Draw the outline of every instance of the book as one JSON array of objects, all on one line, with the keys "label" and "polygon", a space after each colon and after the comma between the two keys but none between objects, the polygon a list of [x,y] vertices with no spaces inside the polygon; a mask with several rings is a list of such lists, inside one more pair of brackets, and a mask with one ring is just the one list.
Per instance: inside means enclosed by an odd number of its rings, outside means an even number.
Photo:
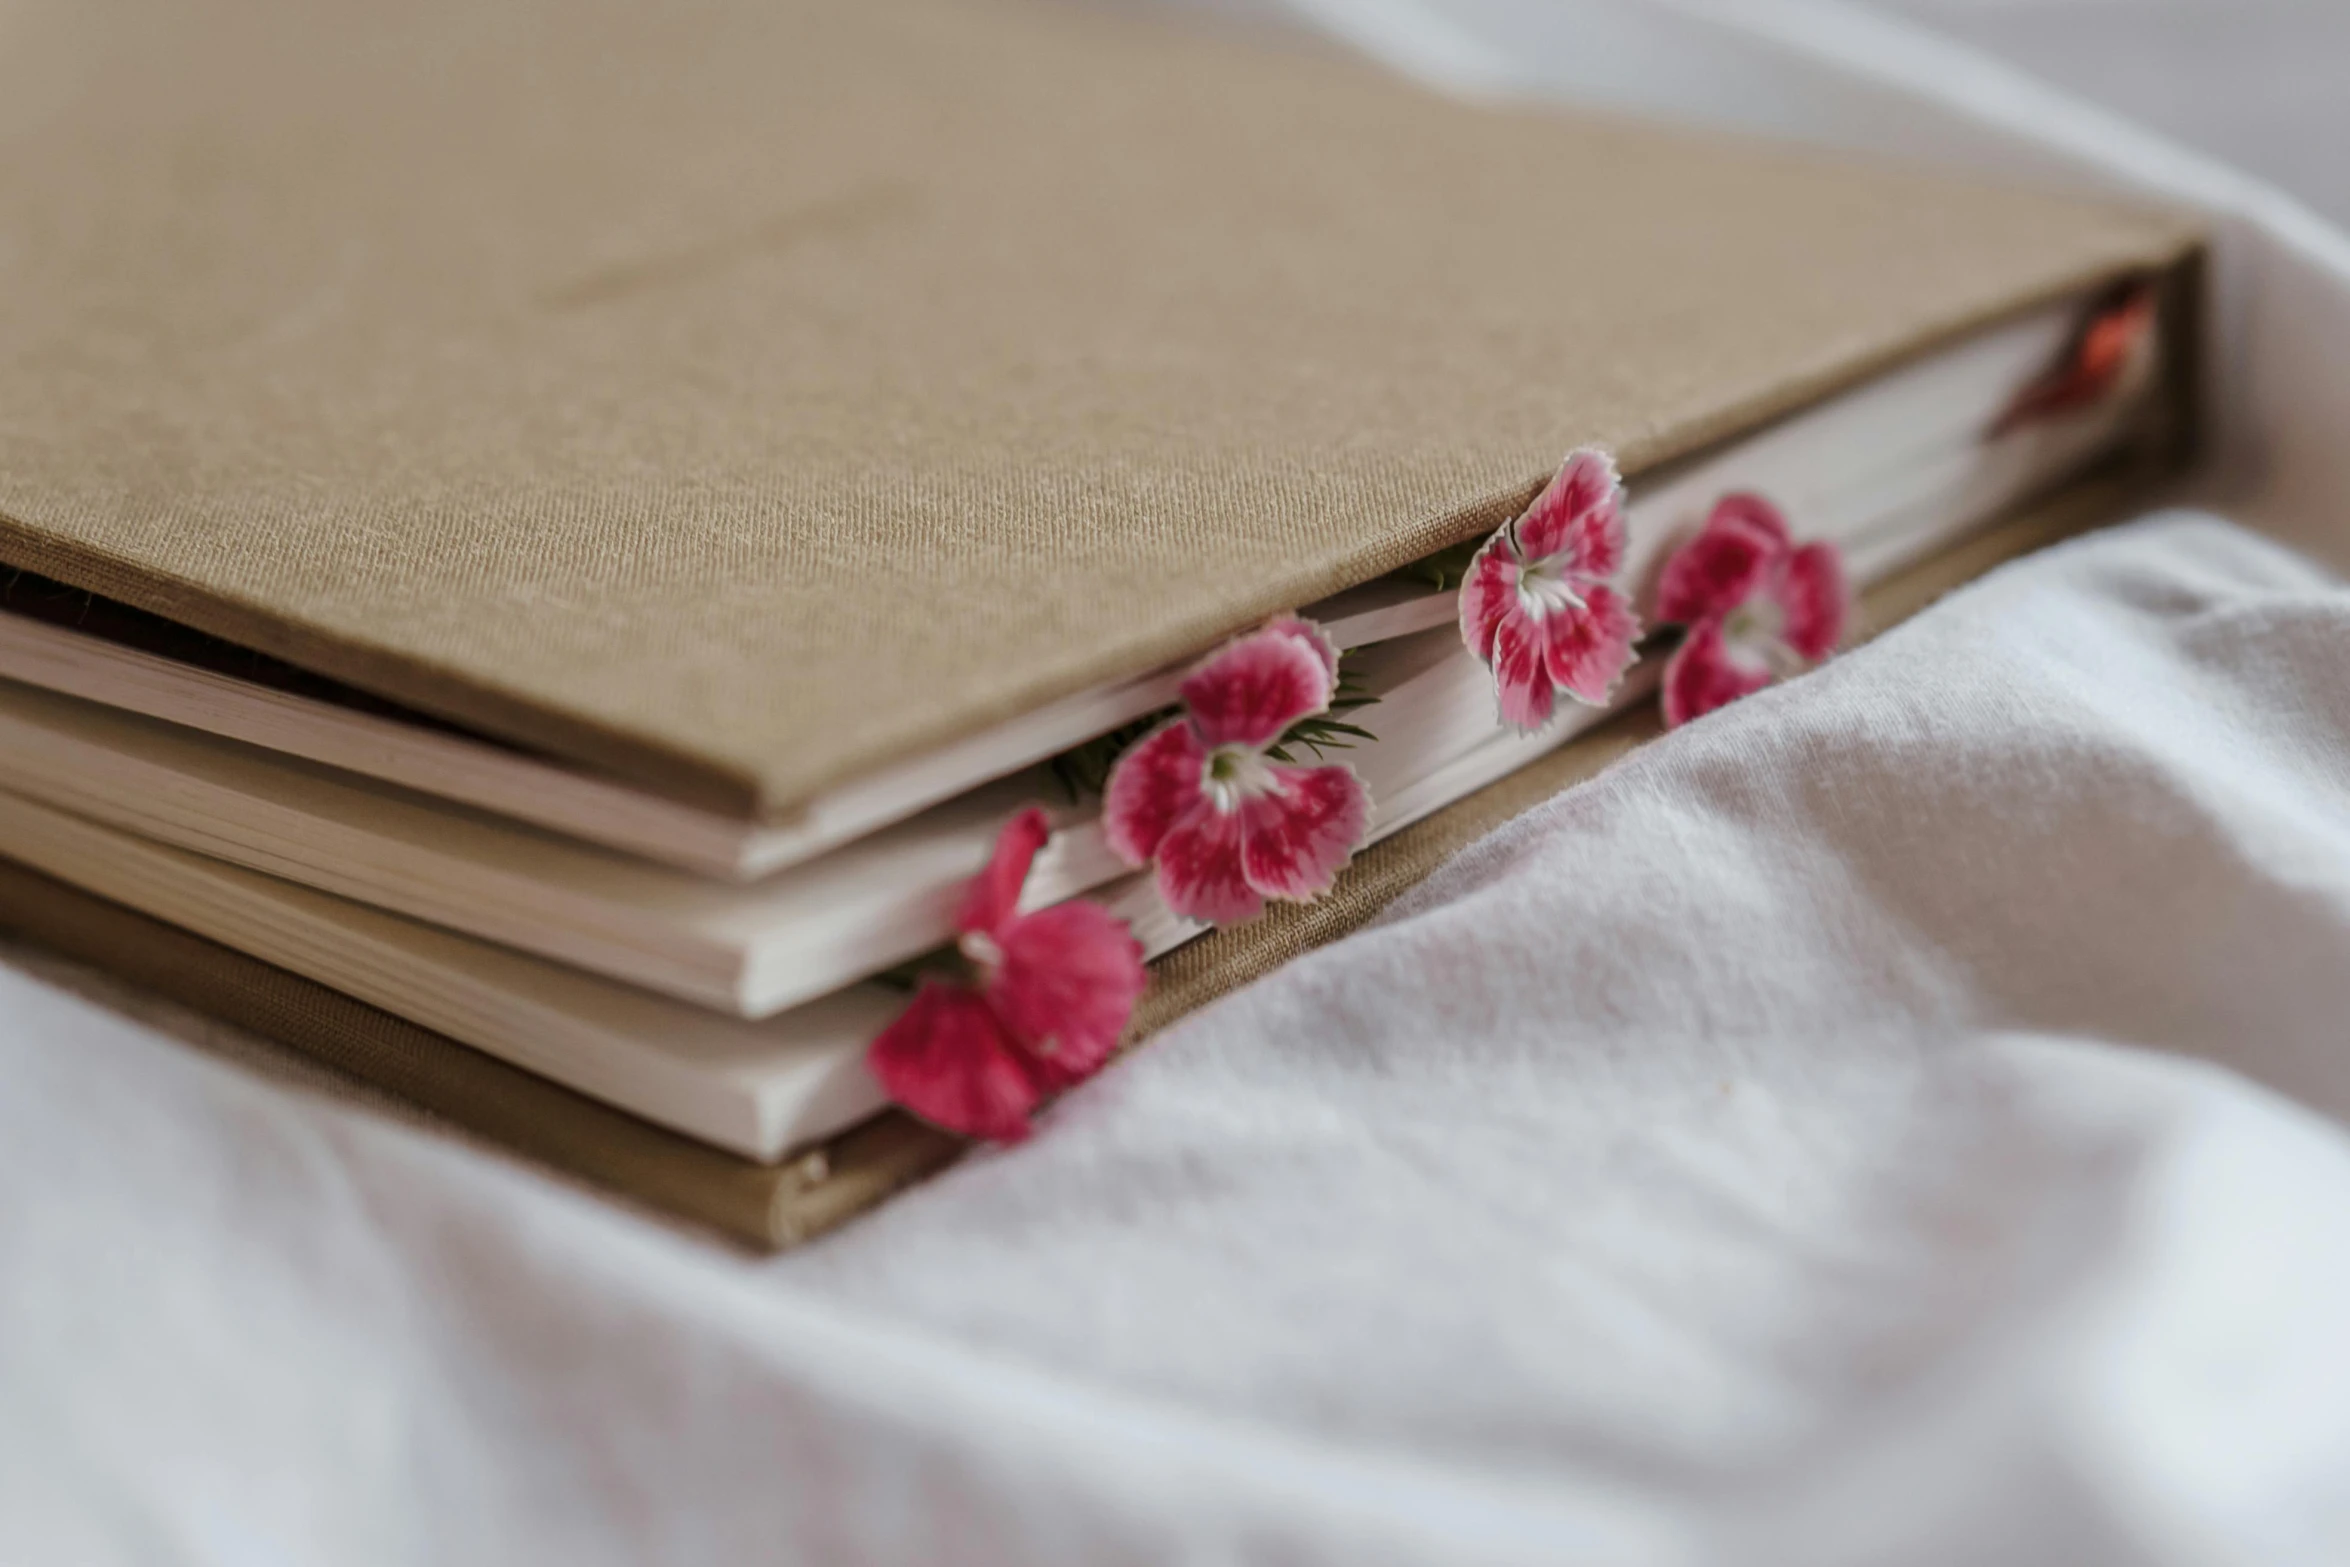
[{"label": "book", "polygon": [[[1603,708],[1506,734],[1437,562],[1515,517],[1574,445],[1613,450],[1631,480],[1629,589],[1646,604],[1663,557],[1728,488],[1767,492],[1867,584],[1894,581],[2038,499],[2177,462],[2191,436],[2198,233],[2174,215],[1603,120],[1443,101],[1355,63],[1170,21],[1022,0],[695,0],[672,14],[582,19],[532,0],[421,0],[360,50],[294,0],[262,0],[238,22],[138,0],[135,51],[61,1],[43,42],[72,50],[91,91],[19,127],[0,181],[29,233],[0,355],[0,829],[26,889],[70,887],[251,961],[734,1157],[782,1168],[874,1114],[861,1047],[904,999],[888,971],[947,938],[953,897],[1015,806],[1048,803],[1056,828],[1030,897],[1094,896],[1177,969],[1221,950],[1109,853],[1071,753],[1166,706],[1184,667],[1225,638],[1303,605],[1335,632],[1372,707],[1348,759],[1374,787],[1373,841],[1397,842],[1579,745]],[[2010,417],[2118,289],[2154,303],[2144,358],[2087,406]],[[219,182],[172,178],[181,147],[220,148]],[[609,93],[608,59],[631,60],[631,92]]]}]

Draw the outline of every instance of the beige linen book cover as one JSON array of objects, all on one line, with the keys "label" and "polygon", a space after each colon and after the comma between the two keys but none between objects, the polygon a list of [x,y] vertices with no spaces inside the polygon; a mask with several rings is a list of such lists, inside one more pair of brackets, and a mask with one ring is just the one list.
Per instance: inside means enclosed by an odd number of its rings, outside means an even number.
[{"label": "beige linen book cover", "polygon": [[682,800],[780,821],[865,774],[1099,682],[1137,674],[1503,521],[1578,443],[1608,446],[1635,472],[1745,429],[1978,325],[2189,249],[2188,226],[2159,214],[1558,114],[1457,104],[1305,43],[1062,0],[174,0],[22,0],[0,54],[0,202],[14,235],[0,266],[0,558]]}]

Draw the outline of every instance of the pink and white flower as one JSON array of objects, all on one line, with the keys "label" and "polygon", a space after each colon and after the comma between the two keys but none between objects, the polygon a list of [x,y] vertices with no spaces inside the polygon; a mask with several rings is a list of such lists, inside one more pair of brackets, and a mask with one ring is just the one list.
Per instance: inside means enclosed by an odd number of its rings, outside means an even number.
[{"label": "pink and white flower", "polygon": [[1718,502],[1702,529],[1667,560],[1659,583],[1658,618],[1684,626],[1685,636],[1666,667],[1662,703],[1667,727],[1674,727],[1814,665],[1831,654],[1843,635],[1849,601],[1838,550],[1826,541],[1797,546],[1780,511],[1758,495],[1732,494]]},{"label": "pink and white flower", "polygon": [[1126,749],[1109,778],[1104,801],[1104,831],[1110,847],[1130,865],[1156,864],[1157,887],[1170,909],[1185,917],[1221,924],[1254,918],[1268,898],[1305,901],[1323,892],[1363,839],[1369,816],[1368,790],[1346,765],[1290,765],[1268,755],[1294,723],[1328,711],[1337,683],[1337,651],[1318,627],[1292,616],[1230,643],[1196,669],[1179,687],[1185,712]]},{"label": "pink and white flower", "polygon": [[955,920],[969,979],[925,976],[911,1004],[867,1049],[868,1068],[892,1100],[928,1122],[968,1136],[1012,1142],[1026,1135],[1031,1114],[1043,1100],[1095,1074],[1112,1055],[1146,981],[1141,949],[1123,923],[1098,904],[1076,900],[1024,915],[1017,906],[1031,863],[1051,833],[1043,812],[1030,808],[1003,828],[987,867],[968,885]]},{"label": "pink and white flower", "polygon": [[1639,626],[1628,597],[1610,582],[1622,568],[1626,551],[1621,486],[1612,460],[1604,451],[1577,449],[1523,515],[1494,534],[1474,557],[1460,591],[1459,618],[1464,643],[1492,671],[1502,720],[1520,731],[1537,730],[1552,717],[1558,691],[1586,704],[1602,705],[1634,659]]}]

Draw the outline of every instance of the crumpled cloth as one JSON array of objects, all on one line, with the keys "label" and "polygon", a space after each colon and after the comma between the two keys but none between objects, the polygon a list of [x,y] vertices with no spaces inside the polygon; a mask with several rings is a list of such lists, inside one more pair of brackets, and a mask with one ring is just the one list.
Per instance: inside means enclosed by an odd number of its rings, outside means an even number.
[{"label": "crumpled cloth", "polygon": [[0,985],[0,1558],[12,1560],[1539,1563],[2336,1562],[2350,1555],[2350,587],[2280,547],[2211,517],[2178,512],[2015,563],[1830,666],[1683,728],[1471,847],[1367,929],[1200,1013],[1062,1102],[1027,1146],[980,1156],[808,1251],[758,1262],[692,1241],[457,1144],[251,1076],[14,971]]},{"label": "crumpled cloth", "polygon": [[[2342,648],[2343,589],[2219,524],[2165,524],[2029,563],[1823,674],[1696,726],[1467,856],[1383,926],[1204,1015],[1082,1092],[1027,1149],[974,1162],[815,1250],[763,1265],[693,1242],[493,1157],[322,1097],[241,1036],[17,949],[0,962],[0,1562],[760,1562],[2331,1562],[2347,1559],[2342,1350],[2350,1276],[2338,997],[2342,730],[2315,639]],[[1216,11],[1290,11],[1425,79],[2191,203],[2215,221],[2209,501],[2350,571],[2350,240],[2286,196],[1976,55],[1833,0],[1192,0]],[[1670,824],[1646,863],[1705,862],[1719,891],[1615,884],[1631,930],[1687,965],[1679,991],[1620,992],[1621,962],[1578,978],[1574,926],[1470,933],[1503,913],[1596,907],[1522,876],[1498,843],[1537,848],[1555,873],[1591,862],[1594,820]],[[2172,62],[2224,116],[2233,81],[2275,83],[2301,29],[2244,30],[2233,0],[2121,17],[2109,75],[2209,23],[2241,70]],[[1437,941],[1486,995],[1540,996],[1548,1023],[1474,1012],[1440,1040],[1408,1040],[1459,985],[1434,965],[1380,994],[1331,999],[1337,965]],[[1801,715],[1815,699],[1899,713],[1912,772],[1798,715],[1805,751],[1746,730],[1766,702]],[[2000,594],[2001,615],[1929,679],[1903,651]],[[2030,8],[1903,0],[1913,10],[1965,7],[1977,36],[2027,36]],[[1935,882],[1872,883],[1898,852],[1944,870]],[[1324,1049],[1334,1005],[1367,1020],[1347,1050]],[[1817,1038],[1772,1040],[1759,1017],[1820,1019]]]}]

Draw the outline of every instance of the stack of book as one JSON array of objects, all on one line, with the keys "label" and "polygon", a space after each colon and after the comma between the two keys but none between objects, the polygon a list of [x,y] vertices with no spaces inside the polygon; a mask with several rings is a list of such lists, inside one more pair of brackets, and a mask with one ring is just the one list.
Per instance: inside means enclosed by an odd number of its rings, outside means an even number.
[{"label": "stack of book", "polygon": [[[1586,732],[1650,698],[1643,662],[1608,709],[1572,707],[1531,735],[1497,721],[1491,675],[1462,642],[1445,552],[1510,520],[1574,445],[1604,444],[1624,460],[1634,597],[1722,494],[1761,492],[1895,608],[2076,524],[2179,461],[2190,434],[2197,235],[2177,217],[1608,123],[1455,104],[1283,41],[1025,0],[713,0],[583,24],[564,6],[431,0],[368,27],[289,0],[219,16],[158,0],[126,31],[60,3],[41,46],[75,53],[83,95],[16,126],[0,189],[19,221],[0,367],[0,922],[279,1038],[478,1133],[655,1205],[768,1245],[813,1233],[953,1155],[958,1143],[887,1109],[864,1049],[905,1003],[904,966],[952,939],[954,903],[1008,817],[1037,804],[1053,822],[1027,901],[1091,896],[1122,916],[1161,969],[1145,1027],[1365,914],[1415,866],[1612,753]],[[1373,843],[1321,905],[1202,936],[1103,841],[1104,762],[1222,638],[1293,609],[1347,650]],[[2083,370],[2126,316],[2126,354]]]}]

